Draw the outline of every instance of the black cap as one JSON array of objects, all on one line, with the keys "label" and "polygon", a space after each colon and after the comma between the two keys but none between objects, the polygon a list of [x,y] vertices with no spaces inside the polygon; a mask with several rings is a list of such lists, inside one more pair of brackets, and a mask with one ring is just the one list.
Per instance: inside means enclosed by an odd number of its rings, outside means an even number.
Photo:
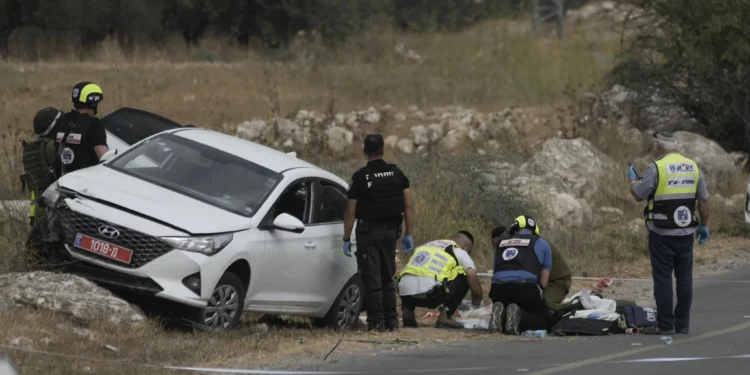
[{"label": "black cap", "polygon": [[506,231],[506,227],[502,226],[498,226],[494,228],[491,233],[491,238],[498,238],[502,236],[505,232]]},{"label": "black cap", "polygon": [[474,240],[473,235],[469,232],[465,230],[460,230],[462,231],[457,232],[464,235],[471,241],[472,245],[474,244]]},{"label": "black cap", "polygon": [[364,139],[364,152],[368,155],[382,154],[384,147],[384,140],[382,134],[367,134]]}]

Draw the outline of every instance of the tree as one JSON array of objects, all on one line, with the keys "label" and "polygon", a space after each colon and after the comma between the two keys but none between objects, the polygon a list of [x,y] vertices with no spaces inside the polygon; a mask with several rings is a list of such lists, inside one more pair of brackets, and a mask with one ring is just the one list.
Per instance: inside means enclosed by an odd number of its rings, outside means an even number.
[{"label": "tree", "polygon": [[728,0],[716,1],[694,0],[635,0],[636,4],[643,9],[643,14],[629,22],[626,28],[633,35],[619,65],[612,73],[612,79],[646,94],[640,96],[648,98],[652,93],[665,97],[683,108],[701,124],[707,135],[729,150],[750,150],[750,56],[750,29],[747,25],[750,15],[750,0]]}]

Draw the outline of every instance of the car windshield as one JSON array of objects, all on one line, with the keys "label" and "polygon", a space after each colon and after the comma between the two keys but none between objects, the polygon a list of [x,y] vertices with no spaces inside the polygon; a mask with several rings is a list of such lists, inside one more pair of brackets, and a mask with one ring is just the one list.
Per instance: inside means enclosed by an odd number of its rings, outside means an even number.
[{"label": "car windshield", "polygon": [[254,215],[282,177],[282,175],[263,167],[215,148],[169,133],[156,136],[135,146],[107,165],[112,168],[119,171],[237,214],[249,217]]}]

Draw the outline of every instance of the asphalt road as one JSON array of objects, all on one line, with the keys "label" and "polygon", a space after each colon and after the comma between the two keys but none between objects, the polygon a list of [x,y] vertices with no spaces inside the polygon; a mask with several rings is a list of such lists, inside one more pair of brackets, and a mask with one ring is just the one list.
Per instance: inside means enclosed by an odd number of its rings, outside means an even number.
[{"label": "asphalt road", "polygon": [[750,267],[724,275],[705,278],[695,281],[691,328],[690,335],[674,335],[672,345],[663,345],[659,336],[643,335],[617,335],[605,337],[549,338],[521,342],[479,341],[450,345],[398,349],[374,356],[344,357],[337,356],[337,362],[317,365],[305,370],[322,373],[359,374],[401,374],[418,373],[441,374],[507,374],[520,373],[528,375],[565,374],[591,375],[700,374],[750,374]]}]

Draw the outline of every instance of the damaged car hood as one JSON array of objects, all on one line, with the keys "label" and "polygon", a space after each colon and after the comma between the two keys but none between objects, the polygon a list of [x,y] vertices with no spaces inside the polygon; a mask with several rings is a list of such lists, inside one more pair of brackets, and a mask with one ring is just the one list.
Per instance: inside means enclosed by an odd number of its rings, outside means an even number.
[{"label": "damaged car hood", "polygon": [[[102,203],[118,206],[142,215],[171,225],[192,234],[210,234],[244,230],[250,228],[251,219],[233,213],[173,191],[136,178],[100,165],[84,169],[64,176],[58,180],[59,186],[76,192],[85,197],[100,201]],[[126,226],[128,223],[116,223]]]}]

